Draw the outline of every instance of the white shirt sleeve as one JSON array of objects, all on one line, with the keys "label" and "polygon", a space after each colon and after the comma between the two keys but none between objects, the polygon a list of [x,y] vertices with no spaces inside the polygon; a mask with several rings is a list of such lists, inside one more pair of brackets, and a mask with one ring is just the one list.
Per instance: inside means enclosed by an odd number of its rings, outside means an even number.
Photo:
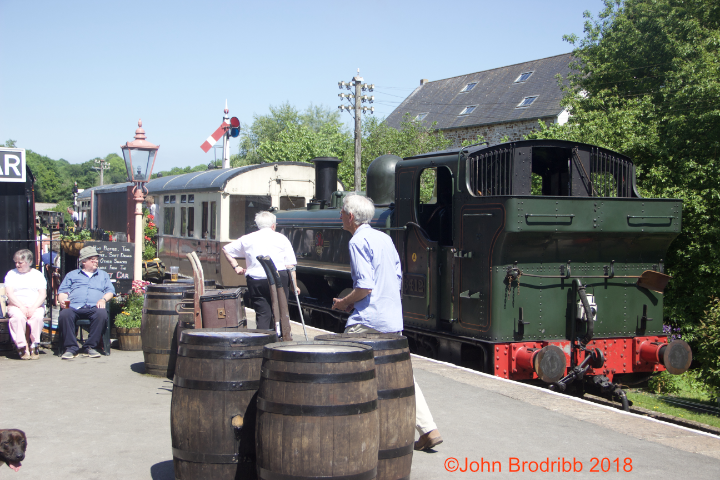
[{"label": "white shirt sleeve", "polygon": [[283,238],[285,239],[285,253],[284,251],[285,259],[285,265],[296,265],[297,263],[296,257],[291,243],[283,234]]},{"label": "white shirt sleeve", "polygon": [[236,258],[245,258],[246,255],[244,246],[241,240],[242,237],[224,246],[223,250],[232,256]]}]

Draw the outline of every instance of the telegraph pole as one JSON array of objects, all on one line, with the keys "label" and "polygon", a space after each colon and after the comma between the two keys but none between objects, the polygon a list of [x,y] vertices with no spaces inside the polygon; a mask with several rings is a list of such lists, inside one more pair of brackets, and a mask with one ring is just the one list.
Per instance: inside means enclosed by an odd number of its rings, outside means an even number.
[{"label": "telegraph pole", "polygon": [[95,170],[99,170],[100,176],[100,186],[104,185],[104,170],[105,170],[111,167],[110,166],[107,161],[101,158],[97,158],[93,161],[99,165],[96,167],[91,167]]},{"label": "telegraph pole", "polygon": [[341,90],[344,86],[348,91],[353,85],[355,88],[355,94],[349,94],[342,93],[337,95],[342,99],[349,99],[351,106],[342,105],[338,107],[341,111],[347,110],[349,114],[351,109],[354,110],[355,129],[354,134],[354,174],[355,192],[361,191],[361,134],[361,114],[369,112],[374,115],[374,107],[361,106],[361,104],[367,101],[374,103],[374,96],[361,95],[361,91],[368,90],[372,92],[374,89],[374,84],[369,85],[362,83],[364,79],[360,76],[358,67],[357,75],[349,82],[342,81],[337,83]]}]

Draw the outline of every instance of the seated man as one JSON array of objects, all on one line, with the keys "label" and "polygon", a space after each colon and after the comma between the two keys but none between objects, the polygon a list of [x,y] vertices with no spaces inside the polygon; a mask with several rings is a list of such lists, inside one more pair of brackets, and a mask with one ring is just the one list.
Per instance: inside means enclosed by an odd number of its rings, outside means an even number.
[{"label": "seated man", "polygon": [[[59,328],[61,332],[61,340],[65,351],[61,359],[70,360],[79,354],[78,344],[75,332],[75,321],[79,319],[91,319],[90,332],[82,348],[82,354],[91,358],[96,358],[101,355],[95,350],[98,344],[108,319],[108,314],[105,303],[114,297],[115,291],[109,276],[105,271],[98,269],[99,255],[95,247],[85,247],[80,250],[79,261],[81,268],[68,273],[59,287],[58,300],[62,309],[59,315]],[[66,302],[69,296],[69,306],[66,308]],[[109,344],[104,346],[105,350],[110,348]]]}]

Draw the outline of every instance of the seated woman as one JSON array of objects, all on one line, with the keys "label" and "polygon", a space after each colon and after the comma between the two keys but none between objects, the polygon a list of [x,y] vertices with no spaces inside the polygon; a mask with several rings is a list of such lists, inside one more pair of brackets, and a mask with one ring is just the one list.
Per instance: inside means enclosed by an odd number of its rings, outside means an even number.
[{"label": "seated woman", "polygon": [[[45,278],[41,272],[32,268],[34,257],[30,250],[25,249],[15,252],[14,259],[16,268],[8,272],[5,278],[6,293],[8,298],[9,327],[11,336],[18,350],[20,356],[22,360],[39,359],[37,344],[40,340],[43,324],[47,284]],[[28,325],[30,329],[30,346],[26,339]]]}]

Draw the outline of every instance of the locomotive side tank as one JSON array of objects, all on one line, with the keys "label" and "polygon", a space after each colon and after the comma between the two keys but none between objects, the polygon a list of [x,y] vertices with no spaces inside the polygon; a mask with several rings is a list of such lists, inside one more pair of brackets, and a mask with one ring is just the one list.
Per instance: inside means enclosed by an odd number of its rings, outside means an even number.
[{"label": "locomotive side tank", "polygon": [[[638,381],[666,368],[672,373],[683,373],[693,357],[685,341],[668,342],[662,331],[663,292],[669,279],[662,265],[671,241],[680,233],[682,204],[678,199],[643,199],[636,189],[634,164],[623,155],[590,145],[554,140],[533,140],[489,146],[482,145],[415,156],[403,160],[381,156],[368,168],[368,196],[384,197],[371,225],[392,236],[403,263],[403,310],[405,330],[419,352],[456,363],[469,364],[500,377],[517,380],[541,380],[562,391],[579,378],[595,390],[624,399],[618,383]],[[290,238],[298,256],[298,277],[304,294],[300,301],[327,327],[345,317],[331,310],[331,299],[352,288],[347,247],[350,235],[342,230],[339,214],[344,192],[334,192],[326,209],[278,212],[278,229]],[[393,177],[394,193],[387,186],[387,176]]]}]

